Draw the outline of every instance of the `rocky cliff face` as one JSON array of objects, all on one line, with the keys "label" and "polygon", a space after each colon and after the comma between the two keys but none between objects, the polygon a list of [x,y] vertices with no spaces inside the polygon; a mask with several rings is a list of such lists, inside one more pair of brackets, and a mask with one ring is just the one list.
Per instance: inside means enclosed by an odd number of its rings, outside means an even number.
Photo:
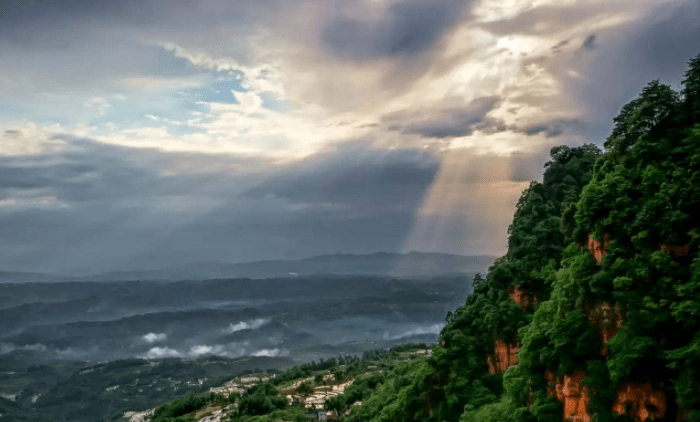
[{"label": "rocky cliff face", "polygon": [[[659,384],[626,382],[616,388],[616,399],[610,410],[619,415],[627,415],[635,422],[665,419],[668,406],[666,395]],[[548,368],[545,372],[545,379],[547,383],[547,394],[555,398],[563,404],[563,420],[574,422],[591,422],[592,415],[588,408],[590,400],[591,390],[582,384],[587,375],[582,367],[569,374],[560,374]],[[604,345],[599,352],[602,357],[608,356],[608,349],[606,345],[619,331],[624,329],[624,311],[609,302],[600,301],[596,303],[585,303],[584,310],[587,320],[600,333],[600,342]],[[498,338],[493,340],[493,353],[487,355],[488,372],[493,375],[505,372],[509,367],[518,364],[517,354],[522,343],[518,338],[509,344]],[[537,304],[537,295],[521,287],[510,287],[509,292],[510,299],[525,311],[535,311]],[[605,233],[601,242],[589,235],[586,245],[596,262],[599,267],[608,251],[607,247],[611,240],[610,234]],[[671,245],[669,241],[660,244],[660,250],[668,253],[675,257],[683,257],[688,255],[691,245]],[[675,418],[677,422],[690,417],[690,412],[680,410]],[[662,335],[659,339],[659,345],[664,346],[666,340]],[[534,403],[534,397],[530,394],[529,404]]]},{"label": "rocky cliff face", "polygon": [[517,353],[518,353],[520,347],[519,342],[510,343],[506,343],[501,339],[494,339],[494,353],[487,355],[487,361],[490,375],[501,373],[508,369],[509,367],[518,363]]},{"label": "rocky cliff face", "polygon": [[[663,385],[652,386],[651,381],[642,384],[628,382],[616,387],[617,398],[611,409],[619,415],[627,414],[636,422],[664,419],[668,405],[665,393],[659,388]],[[590,390],[581,383],[586,375],[583,369],[579,368],[571,374],[563,375],[547,370],[545,377],[550,386],[548,393],[564,404],[563,420],[575,422],[589,422],[592,416],[588,409]],[[605,344],[623,328],[624,317],[622,311],[607,302],[594,304],[586,303],[586,315],[590,323],[599,330],[601,338],[601,343]],[[607,252],[607,245],[610,241],[610,236],[606,233],[601,243],[589,235],[587,247],[592,254],[599,266]],[[667,241],[660,249],[677,257],[686,256],[689,252],[689,245],[670,245]],[[689,412],[678,412],[677,421],[689,417]],[[607,356],[608,348],[604,346],[601,350],[601,356]],[[665,340],[662,336],[659,341],[662,346]]]},{"label": "rocky cliff face", "polygon": [[[518,364],[517,354],[520,348],[520,340],[516,338],[515,340],[509,343],[505,343],[503,339],[497,338],[493,342],[493,347],[494,353],[487,355],[487,364],[489,369],[489,373],[493,375],[501,373],[505,371],[511,366]],[[520,287],[512,287],[510,290],[510,299],[521,307],[525,311],[529,310],[534,311],[537,305],[537,295],[528,291],[527,289]]]}]

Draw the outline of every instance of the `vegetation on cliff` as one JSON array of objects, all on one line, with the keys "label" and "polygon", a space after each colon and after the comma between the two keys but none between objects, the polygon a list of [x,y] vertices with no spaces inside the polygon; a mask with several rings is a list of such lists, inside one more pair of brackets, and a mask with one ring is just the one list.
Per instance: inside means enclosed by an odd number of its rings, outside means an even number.
[{"label": "vegetation on cliff", "polygon": [[433,356],[413,371],[409,383],[395,382],[376,391],[387,399],[363,420],[382,421],[523,421],[700,420],[700,368],[700,262],[698,258],[700,199],[700,56],[691,60],[680,94],[656,80],[648,84],[637,98],[622,108],[603,152],[592,145],[553,148],[541,183],[533,182],[519,200],[510,232],[508,253],[493,264],[486,278],[476,277],[473,293],[462,307],[450,313]]}]

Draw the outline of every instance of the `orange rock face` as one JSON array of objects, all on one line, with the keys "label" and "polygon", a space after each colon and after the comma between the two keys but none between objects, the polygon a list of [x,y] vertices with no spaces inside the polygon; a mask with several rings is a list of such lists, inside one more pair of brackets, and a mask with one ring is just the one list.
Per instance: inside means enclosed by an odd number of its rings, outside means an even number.
[{"label": "orange rock face", "polygon": [[511,295],[510,293],[511,300],[522,307],[523,310],[527,310],[532,304],[533,310],[536,308],[537,302],[537,294],[532,294],[526,289],[518,287],[511,288]]},{"label": "orange rock face", "polygon": [[597,265],[601,266],[603,257],[607,254],[607,246],[610,241],[610,237],[608,233],[604,233],[602,243],[593,238],[590,234],[588,238],[587,248],[593,255],[596,261]]},{"label": "orange rock face", "polygon": [[[652,388],[652,384],[648,382],[644,384],[626,383],[617,388],[617,398],[611,409],[618,414],[628,414],[636,422],[650,421],[663,419],[667,410],[667,404],[665,392]],[[563,420],[581,422],[590,422],[591,416],[588,411],[589,391],[581,382],[585,377],[584,371],[579,369],[570,375],[559,375],[550,370],[545,371],[545,378],[549,385],[547,390],[548,394],[556,397],[558,401],[563,402],[564,406]],[[680,408],[676,422],[680,421],[690,416],[690,413]]]},{"label": "orange rock face", "polygon": [[[557,399],[564,404],[564,412],[563,419],[568,421],[579,422],[590,422],[591,417],[587,409],[589,401],[587,388],[582,385],[581,382],[585,376],[583,370],[577,370],[571,375],[566,375],[558,379],[554,387],[554,393]],[[550,371],[544,375],[549,380],[554,381],[556,376]]]},{"label": "orange rock face", "polygon": [[617,399],[612,408],[613,411],[619,414],[623,414],[628,413],[636,421],[643,421],[661,419],[665,416],[667,406],[665,394],[661,391],[652,389],[651,383],[648,382],[644,384],[628,383],[621,386],[617,389]]},{"label": "orange rock face", "polygon": [[687,256],[690,251],[690,244],[682,245],[671,245],[669,240],[659,245],[660,250],[671,254],[676,257],[680,257]]},{"label": "orange rock face", "polygon": [[494,342],[494,354],[487,355],[487,362],[490,374],[495,374],[503,372],[509,367],[518,363],[517,353],[518,353],[520,345],[517,343],[508,344],[497,338]]},{"label": "orange rock face", "polygon": [[554,372],[550,370],[546,370],[545,375],[545,379],[547,382],[547,390],[546,390],[548,395],[553,396],[556,394],[555,385],[555,376]]}]

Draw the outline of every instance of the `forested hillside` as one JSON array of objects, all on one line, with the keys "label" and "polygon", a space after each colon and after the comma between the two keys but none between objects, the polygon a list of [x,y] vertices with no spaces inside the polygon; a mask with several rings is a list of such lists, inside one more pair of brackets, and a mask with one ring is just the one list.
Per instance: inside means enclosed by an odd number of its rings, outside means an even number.
[{"label": "forested hillside", "polygon": [[533,181],[520,198],[511,227],[507,254],[496,260],[485,279],[477,275],[474,292],[460,308],[450,313],[433,356],[407,378],[382,386],[346,419],[353,421],[585,421],[700,420],[700,262],[699,258],[700,218],[700,55],[691,60],[680,93],[657,81],[650,82],[637,98],[622,108],[603,152],[593,145],[554,147],[541,184]]}]

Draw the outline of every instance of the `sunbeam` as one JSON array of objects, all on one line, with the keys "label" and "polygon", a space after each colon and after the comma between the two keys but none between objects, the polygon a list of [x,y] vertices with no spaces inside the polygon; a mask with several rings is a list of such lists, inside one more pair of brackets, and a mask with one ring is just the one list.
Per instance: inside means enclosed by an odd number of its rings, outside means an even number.
[{"label": "sunbeam", "polygon": [[439,171],[415,215],[413,226],[402,247],[402,251],[444,252],[468,255],[472,254],[497,255],[502,254],[506,243],[508,223],[512,217],[517,198],[529,182],[513,180],[509,163],[509,157],[491,156],[479,156],[466,149],[450,150],[445,154]]}]

